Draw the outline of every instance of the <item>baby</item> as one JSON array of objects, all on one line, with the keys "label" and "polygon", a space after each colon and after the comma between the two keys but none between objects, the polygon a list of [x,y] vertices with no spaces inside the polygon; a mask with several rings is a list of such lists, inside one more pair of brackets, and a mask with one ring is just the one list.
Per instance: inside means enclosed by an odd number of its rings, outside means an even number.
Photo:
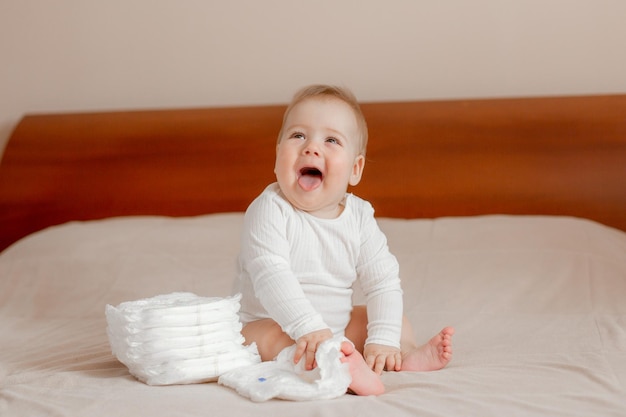
[{"label": "baby", "polygon": [[[278,182],[269,185],[251,204],[245,214],[236,290],[242,294],[240,315],[246,344],[256,342],[262,361],[272,360],[284,348],[296,344],[294,363],[304,360],[306,370],[315,368],[315,353],[320,343],[341,334],[351,341],[342,343],[343,362],[348,362],[352,380],[349,390],[360,395],[377,395],[385,392],[380,376],[383,371],[429,371],[443,368],[451,360],[453,328],[447,327],[421,347],[416,344],[411,326],[404,317],[398,263],[388,248],[386,238],[377,225],[372,206],[366,201],[347,192],[348,187],[359,184],[364,168],[368,135],[366,122],[354,95],[346,89],[323,85],[315,85],[299,90],[286,110],[276,149],[275,174]],[[365,306],[352,306],[352,285],[359,282],[367,301]]]}]

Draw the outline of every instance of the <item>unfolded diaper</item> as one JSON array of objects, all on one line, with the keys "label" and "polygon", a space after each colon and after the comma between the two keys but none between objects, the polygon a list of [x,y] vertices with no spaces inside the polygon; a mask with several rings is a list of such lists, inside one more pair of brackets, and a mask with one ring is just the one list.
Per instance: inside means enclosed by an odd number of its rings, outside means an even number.
[{"label": "unfolded diaper", "polygon": [[341,363],[341,355],[340,347],[345,338],[336,337],[322,343],[318,348],[316,355],[317,368],[309,371],[304,370],[304,358],[297,364],[293,363],[295,345],[283,349],[275,360],[238,368],[224,373],[218,378],[218,383],[234,389],[240,394],[254,401],[259,402],[275,398],[298,401],[335,398],[345,394],[351,382],[348,363]]},{"label": "unfolded diaper", "polygon": [[243,346],[244,339],[241,333],[242,326],[238,316],[240,295],[225,298],[211,297],[201,297],[191,293],[182,293],[178,292],[135,301],[125,302],[116,307],[107,304],[105,311],[107,320],[107,331],[112,352],[129,369],[130,373],[140,380],[151,385],[185,384],[214,381],[225,372],[259,363],[260,359],[255,345]]}]

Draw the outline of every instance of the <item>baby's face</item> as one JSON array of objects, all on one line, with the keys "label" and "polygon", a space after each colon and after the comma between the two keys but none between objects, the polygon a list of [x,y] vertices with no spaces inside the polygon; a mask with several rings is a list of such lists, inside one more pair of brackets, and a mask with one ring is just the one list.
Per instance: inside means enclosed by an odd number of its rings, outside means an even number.
[{"label": "baby's face", "polygon": [[315,97],[306,99],[294,106],[288,115],[277,148],[275,171],[280,189],[292,205],[315,216],[327,218],[337,217],[343,208],[340,204],[343,200],[349,184],[356,185],[360,180],[364,164],[364,156],[359,153],[360,145],[360,136],[354,112],[348,104],[334,97]]}]

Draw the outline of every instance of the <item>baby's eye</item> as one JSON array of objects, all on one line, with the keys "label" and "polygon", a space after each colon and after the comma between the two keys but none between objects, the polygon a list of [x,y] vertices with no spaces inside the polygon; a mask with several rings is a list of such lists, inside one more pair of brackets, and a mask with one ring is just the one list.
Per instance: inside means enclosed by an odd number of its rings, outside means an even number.
[{"label": "baby's eye", "polygon": [[328,137],[326,140],[326,142],[335,144],[339,144],[339,143],[338,139],[337,139],[333,137]]},{"label": "baby's eye", "polygon": [[293,132],[290,137],[296,139],[304,139],[305,137],[306,136],[302,133],[298,132]]}]

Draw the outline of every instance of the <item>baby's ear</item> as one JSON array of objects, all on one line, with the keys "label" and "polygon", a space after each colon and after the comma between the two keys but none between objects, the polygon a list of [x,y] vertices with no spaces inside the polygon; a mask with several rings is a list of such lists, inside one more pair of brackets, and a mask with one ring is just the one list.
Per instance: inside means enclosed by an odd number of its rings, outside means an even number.
[{"label": "baby's ear", "polygon": [[352,186],[356,186],[360,182],[364,168],[365,163],[365,159],[364,155],[360,154],[355,158],[349,183]]}]

